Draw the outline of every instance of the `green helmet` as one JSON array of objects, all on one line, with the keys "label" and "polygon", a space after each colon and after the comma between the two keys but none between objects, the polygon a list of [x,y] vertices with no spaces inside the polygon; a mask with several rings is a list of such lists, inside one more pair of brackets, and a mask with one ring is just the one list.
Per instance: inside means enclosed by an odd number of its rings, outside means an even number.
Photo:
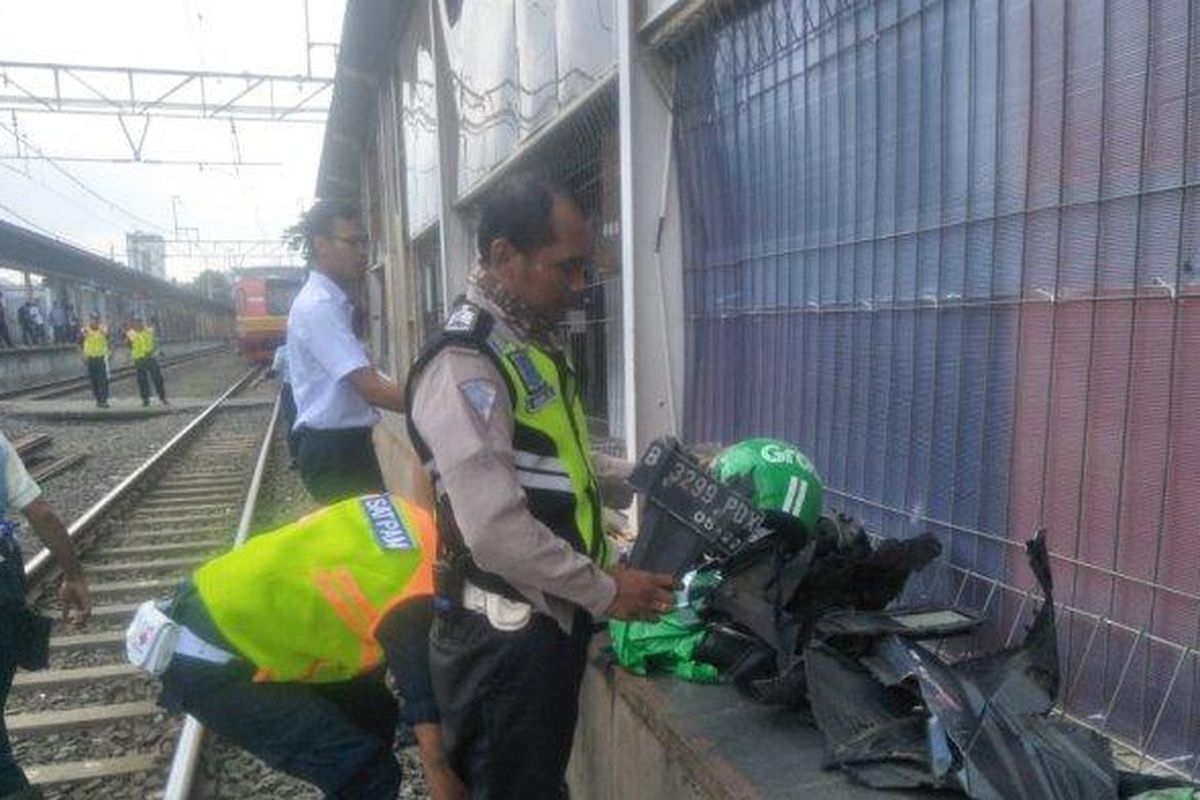
[{"label": "green helmet", "polygon": [[796,517],[810,530],[814,529],[822,509],[823,486],[820,477],[808,457],[797,448],[783,441],[769,438],[752,438],[740,441],[721,451],[712,462],[712,469],[722,483],[742,486],[742,490],[752,494],[752,501],[761,510],[779,510]]}]

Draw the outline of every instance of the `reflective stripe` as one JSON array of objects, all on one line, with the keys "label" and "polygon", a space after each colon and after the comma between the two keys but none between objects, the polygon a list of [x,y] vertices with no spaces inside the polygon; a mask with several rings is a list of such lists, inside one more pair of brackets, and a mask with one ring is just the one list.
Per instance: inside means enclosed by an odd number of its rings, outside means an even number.
[{"label": "reflective stripe", "polygon": [[525,488],[554,491],[574,495],[573,487],[569,477],[565,475],[550,475],[543,473],[517,469],[516,472],[519,483]]},{"label": "reflective stripe", "polygon": [[540,455],[525,451],[516,450],[514,454],[514,465],[519,469],[528,469],[545,473],[567,476],[569,473],[564,463],[558,457]]},{"label": "reflective stripe", "polygon": [[174,654],[218,664],[226,664],[235,658],[234,654],[223,649],[209,644],[198,637],[185,627],[181,626],[178,639],[174,650]]}]

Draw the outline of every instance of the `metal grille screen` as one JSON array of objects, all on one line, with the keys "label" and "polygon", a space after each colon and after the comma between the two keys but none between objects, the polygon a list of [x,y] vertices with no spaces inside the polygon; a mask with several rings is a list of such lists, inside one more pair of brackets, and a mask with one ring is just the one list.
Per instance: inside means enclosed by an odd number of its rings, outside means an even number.
[{"label": "metal grille screen", "polygon": [[971,647],[1013,640],[1036,603],[1020,545],[1038,525],[1046,525],[1055,560],[1066,711],[1178,770],[1195,775],[1200,722],[1200,670],[1194,649],[1200,627],[1200,291],[1195,268],[1200,216],[1198,198],[1196,9],[1186,0],[986,0],[846,2],[726,3],[671,52],[684,238],[688,347],[686,434],[693,442],[771,433],[797,442],[816,460],[828,487],[829,504],[859,516],[874,533],[895,537],[932,529],[944,539],[949,563],[919,589],[989,611],[992,626]]}]

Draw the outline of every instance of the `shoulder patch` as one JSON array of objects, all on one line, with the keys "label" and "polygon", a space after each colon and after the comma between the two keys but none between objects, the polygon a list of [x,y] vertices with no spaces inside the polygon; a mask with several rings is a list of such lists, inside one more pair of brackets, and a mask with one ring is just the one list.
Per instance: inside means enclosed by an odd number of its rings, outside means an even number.
[{"label": "shoulder patch", "polygon": [[360,502],[370,524],[375,541],[381,550],[413,550],[415,546],[412,536],[387,494],[362,497]]},{"label": "shoulder patch", "polygon": [[479,321],[480,311],[479,307],[469,303],[462,303],[455,308],[444,324],[444,331],[460,333],[473,331]]},{"label": "shoulder patch", "polygon": [[482,422],[486,425],[494,408],[498,390],[497,386],[490,380],[479,378],[465,381],[458,385],[459,390],[479,417]]}]

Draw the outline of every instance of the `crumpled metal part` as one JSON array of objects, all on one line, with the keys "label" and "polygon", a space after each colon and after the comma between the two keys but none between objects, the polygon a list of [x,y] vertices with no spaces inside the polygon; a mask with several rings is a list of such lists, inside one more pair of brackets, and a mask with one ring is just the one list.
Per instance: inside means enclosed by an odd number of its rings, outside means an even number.
[{"label": "crumpled metal part", "polygon": [[[1060,682],[1051,575],[1044,535],[1040,533],[1026,546],[1030,565],[1046,599],[1020,646],[949,665],[915,640],[895,635],[883,636],[862,659],[850,658],[820,640],[806,648],[809,685],[813,686],[813,713],[829,744],[830,760],[857,780],[878,788],[956,785],[970,797],[983,800],[1100,800],[1119,797],[1120,780],[1106,739],[1065,719],[1049,716]],[[886,698],[905,687],[915,687],[924,709],[885,703]],[[922,741],[915,718],[928,720]],[[944,745],[951,759],[937,755]],[[924,759],[924,773],[916,766]]]}]

